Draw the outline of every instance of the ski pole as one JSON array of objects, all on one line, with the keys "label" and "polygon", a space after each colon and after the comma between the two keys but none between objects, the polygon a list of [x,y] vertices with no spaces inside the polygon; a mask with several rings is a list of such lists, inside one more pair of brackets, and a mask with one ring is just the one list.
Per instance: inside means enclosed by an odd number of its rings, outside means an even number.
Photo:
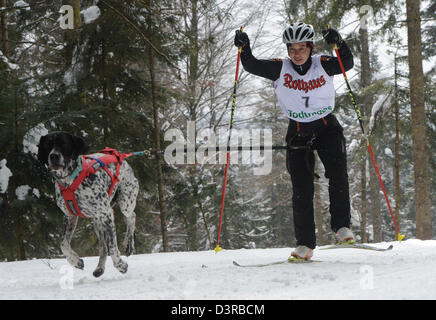
[{"label": "ski pole", "polygon": [[[405,235],[400,234],[390,203],[388,197],[381,175],[379,171],[369,139],[365,132],[363,123],[360,111],[354,98],[354,94],[353,93],[347,77],[343,63],[339,53],[337,43],[334,44],[334,49],[336,53],[341,70],[345,80],[348,91],[350,97],[355,111],[363,134],[363,136],[366,140],[369,153],[373,164],[377,174],[377,176],[384,194],[386,201],[388,207],[396,230],[397,236],[397,240],[400,241],[404,239]],[[327,30],[331,27],[327,26]]]},{"label": "ski pole", "polygon": [[[230,152],[231,151],[227,150],[226,161],[224,176],[222,195],[220,213],[218,233],[217,240],[217,244],[215,250],[216,254],[223,249],[219,245],[220,241],[220,237],[222,224],[223,213],[225,198],[226,187],[228,170],[230,156]],[[236,103],[236,94],[238,81],[240,58],[242,50],[242,46],[238,48],[238,53],[237,58],[235,78],[233,91],[232,98],[232,104],[231,115],[229,125],[229,130],[228,141],[227,146],[230,146],[231,133],[233,125],[234,119],[234,115]],[[243,32],[243,27],[240,27],[240,31]]]}]

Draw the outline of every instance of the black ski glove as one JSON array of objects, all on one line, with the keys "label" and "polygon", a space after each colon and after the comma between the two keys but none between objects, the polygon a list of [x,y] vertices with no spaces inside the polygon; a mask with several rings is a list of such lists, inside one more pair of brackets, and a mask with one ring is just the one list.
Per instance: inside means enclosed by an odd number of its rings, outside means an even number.
[{"label": "black ski glove", "polygon": [[337,30],[331,28],[327,29],[321,30],[324,38],[328,45],[329,44],[335,44],[340,45],[342,41],[342,39],[340,35]]},{"label": "black ski glove", "polygon": [[240,30],[236,30],[236,32],[234,42],[235,46],[240,47],[244,47],[248,45],[249,47],[250,43],[250,42],[247,34],[244,32]]}]

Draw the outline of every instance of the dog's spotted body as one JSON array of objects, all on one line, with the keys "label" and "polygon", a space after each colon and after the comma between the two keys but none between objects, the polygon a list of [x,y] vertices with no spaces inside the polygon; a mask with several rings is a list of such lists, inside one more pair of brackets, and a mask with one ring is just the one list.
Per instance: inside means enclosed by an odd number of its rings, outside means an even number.
[{"label": "dog's spotted body", "polygon": [[[112,206],[117,204],[126,219],[127,230],[123,244],[124,253],[128,256],[134,253],[135,207],[139,186],[132,169],[127,162],[123,160],[118,176],[119,180],[109,198],[108,191],[113,181],[105,170],[99,170],[85,179],[74,193],[82,215],[91,219],[99,242],[99,260],[98,265],[93,274],[97,277],[104,273],[107,254],[111,256],[114,266],[122,273],[127,272],[128,264],[121,259],[117,244],[117,240]],[[82,139],[63,132],[54,132],[40,138],[38,153],[38,159],[45,164],[63,186],[67,188],[74,180],[71,176],[77,166],[77,160],[78,156],[87,152],[88,148],[86,144]],[[64,212],[64,234],[61,246],[62,251],[71,265],[77,268],[84,269],[84,262],[72,249],[70,243],[78,220],[77,216],[70,214],[67,208],[59,187],[56,182],[55,189],[57,205]],[[115,174],[117,163],[112,163],[107,166],[111,172]],[[104,155],[99,153],[91,155],[96,158]]]}]

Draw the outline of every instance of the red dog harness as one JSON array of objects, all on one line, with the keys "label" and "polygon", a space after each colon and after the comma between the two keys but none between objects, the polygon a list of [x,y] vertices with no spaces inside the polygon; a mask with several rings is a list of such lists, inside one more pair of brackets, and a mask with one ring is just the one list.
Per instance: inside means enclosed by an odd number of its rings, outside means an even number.
[{"label": "red dog harness", "polygon": [[[97,158],[86,155],[81,155],[82,168],[78,175],[70,186],[66,188],[57,180],[58,186],[59,186],[67,208],[70,214],[76,216],[85,217],[81,212],[74,193],[81,184],[89,175],[93,174],[102,169],[106,171],[111,178],[112,182],[107,194],[110,198],[115,186],[119,181],[118,177],[122,161],[127,158],[135,154],[136,153],[125,153],[119,154],[117,150],[106,147],[105,149],[98,152],[106,155]],[[117,163],[115,175],[113,175],[107,167],[111,163]]]}]

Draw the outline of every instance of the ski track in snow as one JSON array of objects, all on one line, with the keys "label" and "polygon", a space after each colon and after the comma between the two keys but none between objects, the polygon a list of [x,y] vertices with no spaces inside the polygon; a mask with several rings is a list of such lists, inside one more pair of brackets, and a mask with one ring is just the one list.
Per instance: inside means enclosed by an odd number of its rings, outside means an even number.
[{"label": "ski track in snow", "polygon": [[[433,274],[436,269],[436,240],[423,241],[412,239],[401,242],[378,243],[373,245],[386,248],[390,243],[394,245],[393,251],[379,252],[353,249],[315,250],[314,259],[323,261],[323,263],[304,264],[287,264],[256,268],[240,268],[232,265],[232,260],[237,261],[242,264],[265,263],[286,259],[293,248],[255,249],[225,250],[218,253],[214,251],[160,253],[135,255],[127,258],[129,269],[126,274],[120,274],[108,259],[105,273],[99,278],[94,278],[92,272],[97,265],[98,257],[85,257],[85,270],[71,269],[65,259],[38,259],[26,261],[0,263],[0,300],[33,299],[80,300],[85,299],[152,300],[248,300],[339,299],[436,299],[436,279]],[[70,278],[73,284],[65,285]]]}]

